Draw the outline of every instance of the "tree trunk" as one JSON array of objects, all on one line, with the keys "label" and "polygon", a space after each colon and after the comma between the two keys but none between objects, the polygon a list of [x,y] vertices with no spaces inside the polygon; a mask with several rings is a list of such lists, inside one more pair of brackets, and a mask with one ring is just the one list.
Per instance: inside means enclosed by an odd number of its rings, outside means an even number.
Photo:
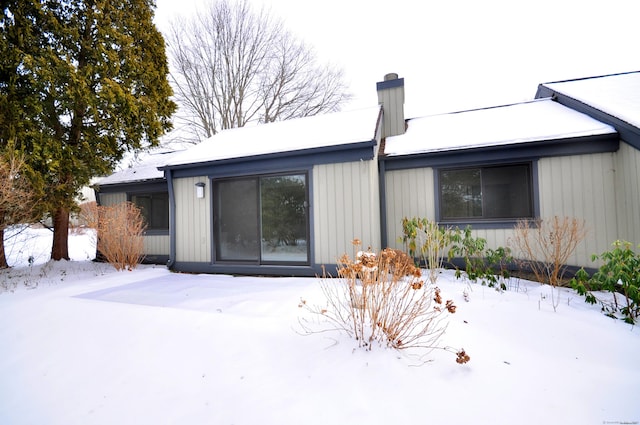
[{"label": "tree trunk", "polygon": [[7,263],[4,246],[4,228],[0,227],[0,269],[8,268],[9,267]]},{"label": "tree trunk", "polygon": [[53,242],[51,255],[51,259],[58,261],[64,259],[69,261],[68,246],[69,216],[69,210],[63,207],[59,207],[53,214]]}]

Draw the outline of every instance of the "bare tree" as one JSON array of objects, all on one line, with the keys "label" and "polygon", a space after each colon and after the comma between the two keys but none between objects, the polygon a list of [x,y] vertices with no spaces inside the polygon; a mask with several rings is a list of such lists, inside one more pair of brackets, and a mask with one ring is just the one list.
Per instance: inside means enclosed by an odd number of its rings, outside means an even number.
[{"label": "bare tree", "polygon": [[263,9],[257,12],[252,9],[246,0],[218,0],[189,20],[181,19],[173,21],[168,38],[168,49],[172,64],[171,78],[181,110],[180,117],[197,141],[211,136],[224,129],[241,127],[251,122],[263,123],[335,111],[351,97],[347,92],[341,70],[328,65],[320,65],[312,49],[284,29],[282,21],[276,19]]},{"label": "bare tree", "polygon": [[8,267],[5,251],[4,242],[4,237],[5,231],[9,226],[17,224],[26,224],[31,223],[37,220],[38,213],[36,210],[37,197],[36,192],[25,174],[26,173],[24,158],[10,151],[0,156],[0,269]]}]

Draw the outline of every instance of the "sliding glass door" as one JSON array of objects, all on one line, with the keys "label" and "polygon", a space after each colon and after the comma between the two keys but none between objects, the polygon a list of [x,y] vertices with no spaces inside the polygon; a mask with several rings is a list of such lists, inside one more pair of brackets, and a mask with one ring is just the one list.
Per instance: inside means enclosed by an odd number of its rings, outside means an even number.
[{"label": "sliding glass door", "polygon": [[215,180],[213,185],[214,191],[214,226],[217,261],[234,261],[264,264],[308,264],[309,260],[308,237],[309,231],[307,174],[287,174]]}]

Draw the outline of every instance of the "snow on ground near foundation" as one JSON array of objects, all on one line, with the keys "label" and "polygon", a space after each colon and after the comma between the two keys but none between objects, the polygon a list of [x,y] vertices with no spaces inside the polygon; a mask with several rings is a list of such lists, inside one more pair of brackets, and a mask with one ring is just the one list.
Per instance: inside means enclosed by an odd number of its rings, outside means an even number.
[{"label": "snow on ground near foundation", "polygon": [[[300,335],[299,319],[310,316],[298,307],[300,299],[321,300],[317,280],[307,278],[262,278],[174,274],[159,266],[142,266],[132,272],[115,272],[109,265],[87,262],[85,252],[91,251],[91,236],[73,235],[69,241],[77,256],[70,262],[48,263],[43,253],[35,265],[0,272],[5,291],[0,294],[0,424],[345,424],[433,423],[438,424],[573,424],[638,423],[640,414],[637,398],[640,388],[640,336],[637,328],[607,317],[569,290],[563,290],[557,312],[552,311],[550,287],[526,281],[510,281],[510,289],[501,293],[487,287],[458,281],[446,270],[437,281],[445,299],[453,299],[458,307],[440,344],[465,349],[472,359],[467,365],[455,364],[455,355],[438,349],[428,356],[433,361],[419,366],[410,354],[375,347],[370,353],[356,348],[356,342],[336,332]],[[48,252],[46,231],[38,231],[43,252]],[[464,301],[464,290],[469,291],[469,302]]]}]

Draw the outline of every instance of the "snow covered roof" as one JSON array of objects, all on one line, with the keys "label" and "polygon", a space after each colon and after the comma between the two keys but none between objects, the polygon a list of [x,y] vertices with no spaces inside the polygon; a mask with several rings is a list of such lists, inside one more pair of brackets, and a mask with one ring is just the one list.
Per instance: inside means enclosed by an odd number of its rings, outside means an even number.
[{"label": "snow covered roof", "polygon": [[361,142],[367,142],[375,140],[380,106],[333,113],[246,127],[225,130],[208,139],[168,161],[165,166],[173,166],[202,163],[221,160],[304,150],[325,147],[345,145]]},{"label": "snow covered roof", "polygon": [[561,105],[550,99],[540,99],[533,101],[503,106],[423,117],[409,120],[406,134],[386,138],[385,151],[386,156],[397,156],[432,152],[458,150],[473,148],[513,144],[616,133],[615,128]]},{"label": "snow covered roof", "polygon": [[97,181],[97,185],[105,185],[140,182],[164,178],[164,172],[159,170],[158,168],[165,165],[170,159],[183,152],[182,150],[179,151],[163,151],[150,153],[139,163],[131,167],[114,173]]},{"label": "snow covered roof", "polygon": [[627,73],[560,82],[547,83],[543,86],[584,103],[634,126],[640,129],[640,71]]}]

